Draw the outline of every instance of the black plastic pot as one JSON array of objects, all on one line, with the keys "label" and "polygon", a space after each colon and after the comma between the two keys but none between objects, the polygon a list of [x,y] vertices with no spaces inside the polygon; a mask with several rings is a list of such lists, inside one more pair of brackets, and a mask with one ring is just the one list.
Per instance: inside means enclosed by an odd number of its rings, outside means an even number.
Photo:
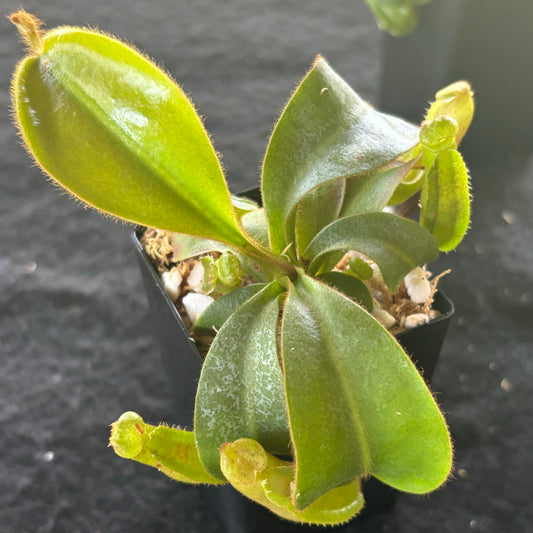
[{"label": "black plastic pot", "polygon": [[[192,430],[195,394],[203,360],[174,304],[166,292],[159,277],[139,241],[142,228],[132,235],[150,307],[154,333],[159,342],[163,361],[163,366],[171,381],[174,392],[174,418],[171,422]],[[205,487],[205,497],[228,533],[252,533],[310,531],[310,526],[300,526],[281,520],[265,509],[248,500],[228,486],[216,487]],[[454,306],[442,293],[437,292],[434,305],[442,314],[436,319],[415,329],[399,334],[397,338],[429,383],[433,374]],[[390,509],[394,504],[396,491],[372,478],[364,482],[365,508],[356,520],[346,525],[328,529],[332,531],[345,532],[354,531],[354,523],[371,515]]]}]

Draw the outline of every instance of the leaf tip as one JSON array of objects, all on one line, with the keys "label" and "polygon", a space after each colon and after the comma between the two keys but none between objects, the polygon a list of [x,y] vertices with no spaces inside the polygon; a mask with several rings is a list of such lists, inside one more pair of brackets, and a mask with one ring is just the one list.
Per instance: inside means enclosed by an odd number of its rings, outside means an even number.
[{"label": "leaf tip", "polygon": [[22,40],[25,44],[29,53],[32,55],[38,56],[43,53],[43,32],[41,29],[42,21],[33,15],[27,12],[23,9],[21,9],[8,16],[9,20],[16,26]]},{"label": "leaf tip", "polygon": [[327,59],[326,61],[325,57],[320,54],[318,54],[315,58],[312,64],[312,68],[311,69],[315,68],[317,65],[322,64],[327,64]]}]

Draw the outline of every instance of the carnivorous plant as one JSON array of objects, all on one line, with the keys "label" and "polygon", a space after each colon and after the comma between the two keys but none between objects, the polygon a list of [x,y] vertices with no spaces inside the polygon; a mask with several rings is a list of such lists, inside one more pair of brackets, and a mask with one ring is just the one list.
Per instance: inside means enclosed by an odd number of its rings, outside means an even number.
[{"label": "carnivorous plant", "polygon": [[[261,185],[262,205],[230,195],[218,157],[193,105],[180,87],[144,55],[113,37],[88,28],[60,27],[44,33],[35,17],[21,10],[10,16],[28,46],[28,54],[18,65],[11,84],[15,120],[27,150],[50,177],[75,196],[99,210],[143,226],[170,231],[178,259],[206,253],[211,285],[217,297],[194,324],[197,331],[217,331],[203,365],[196,398],[193,431],[146,424],[139,415],[127,411],[112,426],[111,443],[117,454],[157,468],[183,483],[230,483],[243,494],[285,518],[298,522],[333,524],[347,521],[363,507],[360,480],[370,475],[397,489],[418,494],[435,490],[448,478],[452,464],[452,448],[445,420],[425,382],[396,340],[372,314],[375,302],[365,282],[376,270],[391,294],[399,290],[406,275],[458,246],[469,225],[468,173],[457,147],[471,120],[474,104],[468,83],[459,82],[439,91],[420,127],[379,112],[361,99],[321,56],[316,59],[286,105],[272,133],[262,167]],[[390,212],[419,195],[418,219]],[[350,269],[339,271],[334,268],[348,251],[358,252]]]}]

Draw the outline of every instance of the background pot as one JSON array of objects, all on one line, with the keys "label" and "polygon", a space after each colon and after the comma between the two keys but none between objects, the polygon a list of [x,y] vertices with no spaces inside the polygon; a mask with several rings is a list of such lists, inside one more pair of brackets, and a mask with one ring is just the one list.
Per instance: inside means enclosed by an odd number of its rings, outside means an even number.
[{"label": "background pot", "polygon": [[450,83],[457,39],[463,7],[463,0],[434,0],[429,5],[417,8],[419,23],[413,32],[403,37],[394,37],[386,33],[382,34],[382,50],[383,58],[381,76],[379,109],[396,114],[417,123],[422,119],[421,114],[424,110],[423,103],[431,101],[436,91]]},{"label": "background pot", "polygon": [[[139,242],[143,229],[139,228],[132,236],[150,306],[153,329],[159,343],[164,364],[174,392],[174,420],[181,426],[192,430],[196,389],[203,361],[176,307],[165,290],[157,272]],[[204,488],[206,497],[228,533],[255,533],[276,531],[276,532],[304,530],[309,532],[309,526],[300,526],[281,521],[273,514],[243,497],[230,486]],[[438,318],[425,325],[399,334],[397,338],[429,384],[433,374],[453,310],[453,304],[439,291],[435,297],[434,307],[442,313]],[[358,518],[361,519],[389,509],[394,505],[396,491],[372,478],[364,482],[365,508]],[[353,523],[331,529],[331,531],[352,531]]]},{"label": "background pot", "polygon": [[524,67],[531,64],[530,55],[533,48],[533,33],[530,28],[533,17],[533,1],[525,0],[434,0],[430,4],[418,8],[419,24],[411,34],[400,38],[382,34],[382,64],[379,109],[418,123],[423,119],[424,108],[420,103],[432,101],[436,91],[458,79],[464,79],[470,82],[475,93],[476,109],[473,123],[463,143],[463,150],[470,160],[474,156],[485,160],[492,149],[500,153],[511,149],[515,153],[529,153],[531,146],[531,124],[533,120],[533,108],[530,104],[530,89],[533,84],[533,69]]}]

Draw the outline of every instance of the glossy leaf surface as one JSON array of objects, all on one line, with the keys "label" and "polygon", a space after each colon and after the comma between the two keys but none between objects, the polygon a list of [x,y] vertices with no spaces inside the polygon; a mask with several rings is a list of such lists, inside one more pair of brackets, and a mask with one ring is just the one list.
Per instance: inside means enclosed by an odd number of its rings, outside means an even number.
[{"label": "glossy leaf surface", "polygon": [[80,28],[62,27],[44,35],[42,55],[28,57],[19,64],[13,80],[14,107],[18,124],[28,149],[46,172],[77,197],[100,210],[142,225],[210,238],[245,247],[249,246],[235,218],[229,194],[218,159],[196,111],[180,87],[150,61],[128,46],[106,35]]},{"label": "glossy leaf surface", "polygon": [[421,493],[433,490],[446,480],[451,467],[451,444],[444,420],[431,394],[413,364],[392,336],[369,314],[349,299],[316,280],[302,274],[289,290],[284,309],[281,336],[282,354],[289,420],[296,466],[294,501],[297,509],[303,509],[329,490],[352,481],[357,477],[372,474],[384,482],[400,490]]},{"label": "glossy leaf surface", "polygon": [[316,524],[336,524],[344,522],[351,518],[361,509],[364,502],[358,479],[347,485],[331,490],[303,511],[296,508],[291,498],[291,489],[294,479],[294,468],[292,464],[281,460],[266,452],[258,442],[250,439],[238,439],[237,441],[223,445],[221,449],[221,467],[225,476],[234,487],[247,497],[266,507],[279,516],[292,521]]},{"label": "glossy leaf surface", "polygon": [[411,148],[418,143],[418,128],[399,119],[378,112],[361,99],[329,65],[323,58],[319,57],[288,103],[273,132],[264,160],[262,182],[262,194],[268,220],[270,241],[273,251],[279,254],[294,240],[293,211],[302,198],[316,187],[329,181],[354,176],[380,168]]},{"label": "glossy leaf surface", "polygon": [[276,337],[279,309],[279,296],[284,290],[279,282],[273,282],[238,308],[224,324],[215,338],[202,368],[196,399],[194,421],[196,440],[201,460],[208,471],[216,477],[221,477],[219,451],[221,444],[245,437],[256,439],[271,453],[290,453],[289,440],[283,389],[283,381],[277,353]]},{"label": "glossy leaf surface", "polygon": [[313,259],[309,267],[309,272],[313,273],[320,266],[321,256],[330,252],[340,250],[354,250],[362,253],[371,258],[379,267],[384,280],[391,290],[396,291],[405,275],[415,267],[434,260],[438,257],[438,250],[435,241],[429,232],[413,221],[387,213],[368,213],[343,218],[334,222],[322,230],[315,238],[304,253],[304,257]]}]

